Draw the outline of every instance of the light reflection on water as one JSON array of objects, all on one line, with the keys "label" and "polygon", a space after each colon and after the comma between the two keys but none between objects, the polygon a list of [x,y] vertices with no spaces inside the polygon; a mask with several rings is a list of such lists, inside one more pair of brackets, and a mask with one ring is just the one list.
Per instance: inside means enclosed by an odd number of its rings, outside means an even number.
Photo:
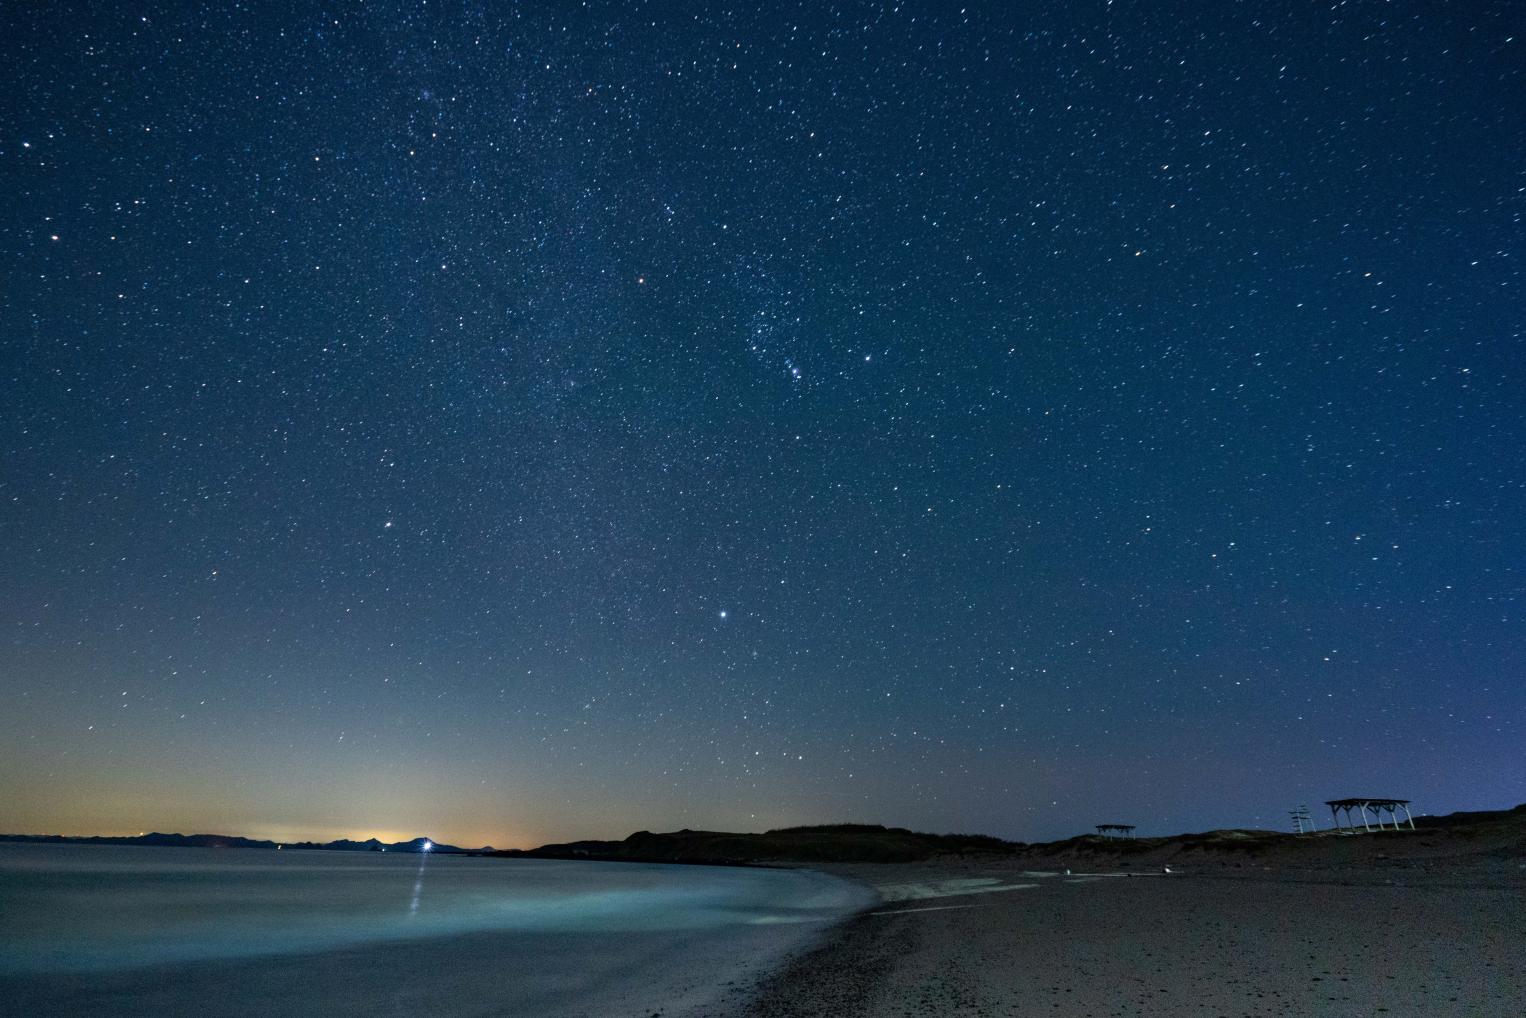
[{"label": "light reflection on water", "polygon": [[331,852],[0,844],[0,974],[126,968],[166,962],[326,950],[361,943],[487,931],[620,931],[701,929],[728,925],[826,920],[868,903],[866,891],[814,874],[794,871],[474,858]]},{"label": "light reflection on water", "polygon": [[419,854],[418,868],[408,911],[411,916],[416,915],[419,909],[423,885],[424,872],[427,861],[431,856],[427,850]]}]

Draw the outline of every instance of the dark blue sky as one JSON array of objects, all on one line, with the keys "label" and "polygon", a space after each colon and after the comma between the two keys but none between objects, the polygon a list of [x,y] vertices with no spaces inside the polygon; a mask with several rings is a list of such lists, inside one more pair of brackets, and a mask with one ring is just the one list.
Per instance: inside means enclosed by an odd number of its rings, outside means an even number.
[{"label": "dark blue sky", "polygon": [[283,837],[386,833],[501,845],[683,826],[743,828],[851,819],[1037,839],[1122,819],[1149,831],[1284,823],[1297,803],[1359,793],[1406,796],[1431,813],[1525,800],[1526,357],[1522,357],[1523,61],[1511,4],[845,4],[386,4],[304,7],[12,5],[0,18],[0,801],[0,828],[37,831],[215,830]]}]

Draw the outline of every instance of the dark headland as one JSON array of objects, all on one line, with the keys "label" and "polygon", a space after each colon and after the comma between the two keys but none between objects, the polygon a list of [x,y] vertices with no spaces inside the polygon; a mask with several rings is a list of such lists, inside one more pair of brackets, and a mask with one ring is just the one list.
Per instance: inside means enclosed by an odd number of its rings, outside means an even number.
[{"label": "dark headland", "polygon": [[1415,830],[1383,830],[1359,837],[1331,830],[1302,835],[1264,830],[1221,830],[1164,837],[1111,838],[1088,834],[1054,842],[1024,843],[977,835],[937,835],[875,825],[849,824],[794,827],[753,833],[683,830],[667,833],[637,832],[620,841],[581,841],[491,853],[503,857],[731,865],[774,865],[856,863],[909,863],[958,858],[1046,863],[1104,864],[1122,868],[1201,863],[1241,865],[1355,864],[1461,856],[1526,857],[1526,803],[1512,809],[1415,817]]}]

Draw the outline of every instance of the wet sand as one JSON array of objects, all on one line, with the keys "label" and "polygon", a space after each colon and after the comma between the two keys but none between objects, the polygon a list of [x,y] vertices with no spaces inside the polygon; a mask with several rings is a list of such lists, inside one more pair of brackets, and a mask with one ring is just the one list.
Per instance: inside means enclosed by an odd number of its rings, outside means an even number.
[{"label": "wet sand", "polygon": [[735,1012],[753,1018],[797,1016],[1088,1016],[1422,1016],[1482,1018],[1526,1013],[1526,874],[1515,863],[1436,870],[1268,870],[1207,867],[1195,872],[1085,875],[1080,868],[1028,872],[1013,864],[968,864],[837,867],[830,871],[886,889],[890,900],[844,925],[825,944],[767,981],[754,1001]]}]

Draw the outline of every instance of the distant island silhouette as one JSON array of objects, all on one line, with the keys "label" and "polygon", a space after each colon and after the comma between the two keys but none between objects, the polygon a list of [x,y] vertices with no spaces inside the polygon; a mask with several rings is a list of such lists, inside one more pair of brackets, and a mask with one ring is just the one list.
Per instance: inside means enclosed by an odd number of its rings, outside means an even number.
[{"label": "distant island silhouette", "polygon": [[362,841],[343,839],[327,842],[280,842],[225,835],[201,834],[190,835],[155,832],[137,836],[0,835],[0,842],[15,842],[45,844],[80,844],[170,847],[235,848],[346,851],[363,851],[448,854],[492,854],[493,848],[468,849],[441,843],[422,836],[403,842],[384,843],[375,838]]}]

